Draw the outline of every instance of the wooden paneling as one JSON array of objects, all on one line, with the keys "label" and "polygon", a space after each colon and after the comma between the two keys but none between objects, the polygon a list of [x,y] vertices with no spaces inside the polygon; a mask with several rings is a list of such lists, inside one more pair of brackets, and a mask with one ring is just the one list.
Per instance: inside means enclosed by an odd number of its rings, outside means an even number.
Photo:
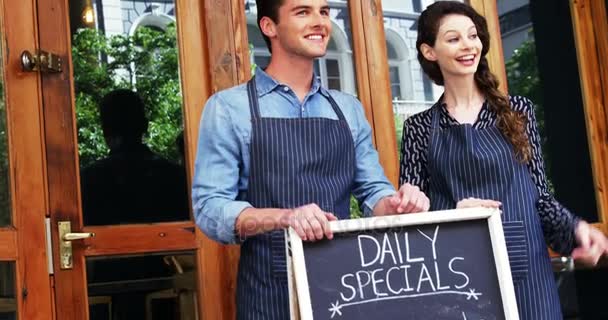
[{"label": "wooden paneling", "polygon": [[48,319],[51,314],[51,293],[47,268],[47,261],[44,217],[47,210],[45,203],[45,180],[41,114],[40,109],[40,80],[37,73],[26,73],[21,70],[20,55],[23,50],[34,52],[37,46],[36,9],[34,0],[12,1],[3,0],[1,9],[3,17],[2,35],[5,99],[7,107],[7,116],[10,157],[11,187],[13,219],[14,229],[4,229],[0,235],[2,247],[13,244],[13,248],[1,249],[5,258],[16,258],[16,293],[28,292],[32,294],[17,294],[19,319]]},{"label": "wooden paneling", "polygon": [[354,53],[359,97],[365,108],[368,120],[372,126],[375,145],[379,153],[380,162],[384,169],[386,175],[395,187],[398,183],[399,171],[395,124],[392,103],[392,95],[390,89],[390,83],[382,6],[380,0],[349,2],[354,40],[355,55]]},{"label": "wooden paneling", "polygon": [[9,228],[0,230],[0,261],[8,261],[17,259],[17,234],[14,228]]},{"label": "wooden paneling", "polygon": [[[608,103],[608,24],[608,17],[606,5],[607,5],[606,0],[595,0],[591,2],[591,11],[593,19],[593,24],[594,32],[597,48],[597,54],[600,58],[598,62],[600,67],[598,75],[599,74],[601,81],[604,106],[605,110]],[[606,218],[602,221],[608,222],[608,216],[603,216]],[[608,118],[606,118],[604,123],[608,123]],[[604,113],[608,115],[608,111]]]},{"label": "wooden paneling", "polygon": [[85,246],[84,255],[88,256],[127,254],[132,254],[159,251],[193,250],[198,247],[195,234],[195,226],[190,222],[182,222],[180,223],[165,223],[154,225],[131,225],[111,226],[85,227],[83,232],[90,232],[95,233],[94,237],[87,239],[82,242],[74,242],[73,246]]},{"label": "wooden paneling", "polygon": [[[608,140],[606,100],[608,93],[604,91],[607,85],[603,82],[607,74],[605,57],[598,54],[607,48],[607,43],[606,33],[598,34],[607,30],[605,8],[601,6],[604,11],[600,13],[596,10],[600,1],[571,0],[570,4],[575,38],[580,77],[587,127],[587,133],[591,155],[592,166],[595,186],[598,211],[603,224],[608,223],[608,194],[606,189],[608,182]],[[597,23],[603,23],[605,26],[597,26],[599,30],[595,28]],[[604,19],[594,23],[595,18]]]},{"label": "wooden paneling", "polygon": [[508,93],[506,71],[503,52],[502,43],[500,36],[501,35],[497,9],[496,1],[480,0],[468,0],[467,2],[479,13],[486,18],[490,37],[490,49],[487,55],[488,62],[491,70],[497,77],[500,83],[499,89],[504,93]]},{"label": "wooden paneling", "polygon": [[[64,0],[39,1],[38,11],[55,13],[42,15],[39,20],[41,32],[40,37],[41,48],[59,54],[64,60],[64,71],[60,74],[43,76],[48,169],[50,212],[53,228],[53,243],[58,243],[56,227],[58,221],[71,220],[74,233],[82,230],[82,221],[80,213],[79,175],[74,107],[68,2]],[[217,246],[205,239],[192,222],[179,223],[147,224],[140,225],[91,227],[84,229],[96,233],[96,238],[74,243],[74,270],[59,270],[57,252],[55,252],[55,275],[56,309],[61,315],[61,319],[76,320],[86,319],[88,311],[84,264],[85,256],[92,256],[116,254],[132,254],[150,252],[199,249],[197,253],[203,265],[198,270],[200,280],[198,288],[204,303],[199,303],[199,313],[207,315],[209,310],[218,307],[217,299],[224,293],[220,291],[209,291],[206,281],[219,282],[215,277],[225,273],[224,266],[208,274],[204,263],[210,264],[218,260],[213,250]],[[184,133],[187,171],[192,172],[200,113],[203,104],[211,91],[208,58],[205,47],[209,45],[206,36],[203,3],[198,1],[176,1],[176,12],[180,61],[180,72],[184,104]]]},{"label": "wooden paneling", "polygon": [[[205,0],[200,12],[204,18],[204,27],[206,38],[208,64],[209,84],[211,90],[204,92],[206,95],[197,108],[192,110],[193,120],[199,118],[206,98],[217,91],[228,88],[250,79],[250,67],[244,2],[240,0],[221,1]],[[202,308],[207,319],[234,319],[236,315],[235,299],[236,295],[236,276],[240,251],[238,246],[222,246],[204,236],[201,232],[197,231],[197,238],[201,245],[199,257],[200,264],[199,273],[201,278]],[[193,132],[198,132],[198,123],[189,123]],[[192,150],[196,150],[196,139],[193,139],[188,146]],[[193,162],[196,154],[192,154],[189,160]]]},{"label": "wooden paneling", "polygon": [[[58,244],[57,221],[72,221],[72,232],[78,232],[82,222],[79,212],[80,201],[78,171],[78,157],[77,153],[73,90],[71,78],[73,72],[70,51],[70,33],[68,0],[49,0],[47,1],[38,1],[38,12],[46,13],[38,15],[40,45],[41,49],[59,55],[63,60],[63,71],[59,74],[43,74],[42,79],[44,118],[49,196],[49,210],[51,221],[52,243]],[[84,257],[78,254],[74,255],[74,268],[70,270],[61,270],[59,264],[60,259],[56,245],[53,254],[54,259],[55,297],[56,309],[61,315],[61,319],[72,320],[88,319],[88,306],[86,300],[86,280],[84,270]]]},{"label": "wooden paneling", "polygon": [[[608,141],[608,48],[608,18],[606,4],[606,0],[595,0],[591,2],[591,12],[593,20],[594,35],[596,42],[596,51],[598,59],[599,69],[595,76],[599,75],[601,82],[602,106],[594,106],[603,110],[604,118],[594,119],[598,134],[600,138],[600,143],[604,143],[601,147],[605,148],[602,152],[606,152],[606,144]],[[598,205],[599,219],[604,233],[608,235],[608,193],[602,188],[597,195],[598,201],[602,203]],[[603,162],[603,174],[598,175],[595,179],[598,180],[596,186],[608,186],[608,168],[605,163],[608,161],[608,153],[603,153],[598,161]],[[594,149],[599,147],[595,144]]]},{"label": "wooden paneling", "polygon": [[[197,147],[199,121],[203,106],[212,91],[211,86],[209,64],[207,32],[204,14],[204,3],[200,1],[176,1],[176,10],[178,34],[178,42],[180,46],[180,72],[182,84],[184,101],[184,135],[186,167],[188,171],[189,186],[191,186]],[[219,304],[214,301],[215,297],[223,297],[221,281],[223,280],[220,266],[215,265],[213,261],[223,261],[222,252],[219,246],[205,237],[199,229],[195,227],[195,244],[198,248],[197,253],[198,262],[197,266],[198,311],[199,315],[204,315],[203,319],[224,319],[219,316],[222,312],[223,303],[227,303],[225,296]],[[207,318],[207,314],[214,315],[215,317]]]},{"label": "wooden paneling", "polygon": [[[352,41],[353,49],[353,55],[357,86],[358,98],[361,102],[364,108],[366,116],[372,128],[372,132],[374,133],[373,119],[374,117],[369,76],[368,65],[368,61],[366,49],[365,29],[362,17],[362,5],[360,1],[352,1],[348,4],[349,10],[350,18],[353,37]],[[376,141],[375,134],[372,134],[373,143],[376,145]]]}]

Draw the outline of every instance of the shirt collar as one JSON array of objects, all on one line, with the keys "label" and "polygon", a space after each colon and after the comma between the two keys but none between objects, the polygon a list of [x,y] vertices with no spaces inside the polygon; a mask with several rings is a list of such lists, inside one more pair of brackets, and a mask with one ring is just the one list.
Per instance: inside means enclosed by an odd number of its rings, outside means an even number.
[{"label": "shirt collar", "polygon": [[[278,87],[283,85],[269,75],[262,69],[256,66],[255,74],[255,78],[258,96],[260,97],[265,95],[271,92]],[[329,93],[326,89],[322,87],[320,77],[316,75],[313,75],[312,84],[310,91],[310,95],[320,92],[327,97]]]},{"label": "shirt collar", "polygon": [[[459,125],[459,122],[451,116],[447,110],[447,106],[444,100],[444,96],[443,93],[437,102],[436,102],[434,106],[439,108],[441,116],[440,117],[440,125],[444,127],[455,125]],[[490,110],[487,99],[483,103],[478,115],[478,119],[476,121],[474,125],[483,124],[490,120],[491,120],[490,114]]]}]

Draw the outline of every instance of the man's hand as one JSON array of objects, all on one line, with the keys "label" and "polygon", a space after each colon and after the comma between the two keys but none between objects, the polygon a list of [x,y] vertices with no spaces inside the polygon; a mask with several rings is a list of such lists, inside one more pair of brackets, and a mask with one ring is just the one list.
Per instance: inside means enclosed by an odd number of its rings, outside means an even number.
[{"label": "man's hand", "polygon": [[591,226],[586,221],[580,221],[577,226],[575,232],[578,247],[573,250],[572,256],[576,261],[588,266],[595,266],[602,256],[608,256],[608,238],[599,230]]},{"label": "man's hand", "polygon": [[383,215],[396,214],[413,213],[429,211],[430,205],[430,201],[426,195],[416,186],[406,183],[392,196],[383,198],[376,206],[374,209],[374,215],[378,216]]},{"label": "man's hand", "polygon": [[478,207],[491,208],[496,208],[498,209],[502,205],[501,202],[493,200],[484,199],[472,198],[473,197],[469,198],[463,199],[458,202],[456,206],[457,209],[470,208]]},{"label": "man's hand", "polygon": [[333,234],[329,226],[329,221],[333,221],[338,220],[336,216],[331,213],[325,212],[319,208],[316,204],[310,204],[286,211],[285,212],[280,223],[284,227],[292,227],[303,241],[314,241],[323,239],[325,237],[329,239],[333,239]]}]

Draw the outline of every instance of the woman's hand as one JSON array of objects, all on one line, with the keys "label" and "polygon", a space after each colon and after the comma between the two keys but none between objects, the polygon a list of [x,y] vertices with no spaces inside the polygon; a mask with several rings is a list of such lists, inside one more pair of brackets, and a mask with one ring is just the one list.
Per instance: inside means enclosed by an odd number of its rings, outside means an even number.
[{"label": "woman's hand", "polygon": [[575,232],[578,247],[573,250],[572,255],[575,261],[587,266],[595,266],[602,256],[608,256],[608,238],[599,230],[591,226],[586,221],[580,221],[577,226]]},{"label": "woman's hand", "polygon": [[375,207],[373,213],[376,216],[411,213],[425,212],[429,210],[430,206],[430,199],[416,186],[406,183],[400,187],[400,189],[394,195],[386,197],[379,201]]},{"label": "woman's hand", "polygon": [[482,199],[474,198],[470,197],[470,198],[463,199],[458,202],[456,206],[457,209],[470,208],[479,207],[490,208],[494,208],[499,209],[502,204],[501,202],[493,200],[486,199]]}]

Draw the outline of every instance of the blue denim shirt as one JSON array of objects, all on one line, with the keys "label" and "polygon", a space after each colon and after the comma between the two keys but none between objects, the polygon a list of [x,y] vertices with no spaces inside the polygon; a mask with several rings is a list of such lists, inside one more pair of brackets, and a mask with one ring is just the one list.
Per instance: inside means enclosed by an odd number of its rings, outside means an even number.
[{"label": "blue denim shirt", "polygon": [[[246,85],[243,84],[214,94],[207,102],[201,119],[195,173],[192,186],[192,199],[195,221],[205,234],[216,241],[227,244],[240,242],[235,231],[236,218],[245,209],[252,205],[245,201],[250,171],[251,118]],[[352,193],[363,205],[364,214],[371,215],[374,207],[381,198],[394,194],[395,190],[386,177],[379,163],[378,155],[372,144],[371,129],[365,117],[362,105],[355,97],[336,91],[322,88],[319,79],[315,77],[310,91],[301,103],[292,89],[285,85],[279,83],[259,68],[256,71],[256,81],[261,117],[296,118],[318,117],[338,119],[326,97],[331,94],[343,112],[352,133],[355,148],[356,170]]]}]

